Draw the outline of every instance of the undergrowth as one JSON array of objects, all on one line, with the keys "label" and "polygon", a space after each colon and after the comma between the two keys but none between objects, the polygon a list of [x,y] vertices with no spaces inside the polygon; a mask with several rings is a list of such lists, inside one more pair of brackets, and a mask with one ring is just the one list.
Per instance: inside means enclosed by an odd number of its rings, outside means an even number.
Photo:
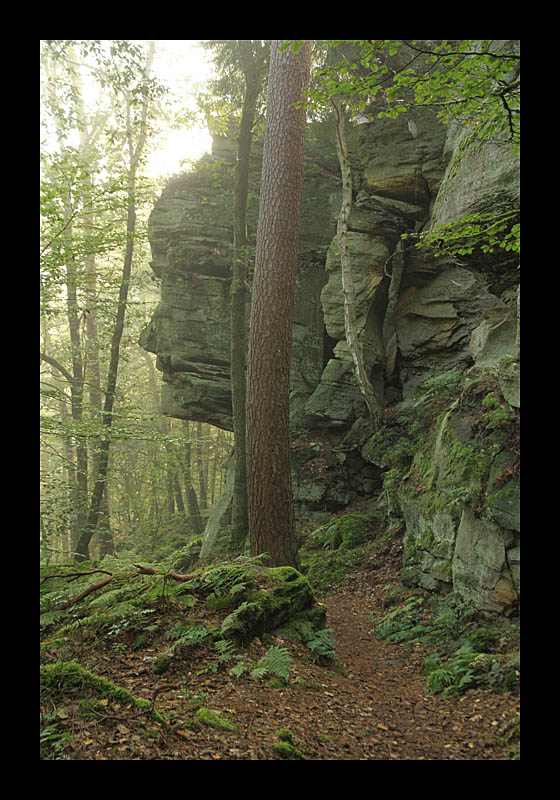
[{"label": "undergrowth", "polygon": [[480,621],[474,609],[453,594],[438,601],[431,615],[425,607],[423,596],[413,595],[402,605],[377,620],[374,630],[379,639],[408,646],[422,646],[427,653],[423,665],[429,691],[443,696],[460,695],[471,688],[487,686],[505,691],[516,691],[519,687],[519,672],[518,629],[512,628],[505,632]]}]

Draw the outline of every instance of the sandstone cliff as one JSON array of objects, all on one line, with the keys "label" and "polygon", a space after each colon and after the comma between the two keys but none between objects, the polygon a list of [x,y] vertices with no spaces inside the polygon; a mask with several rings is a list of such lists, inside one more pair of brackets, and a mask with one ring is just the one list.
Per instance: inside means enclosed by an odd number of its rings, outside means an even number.
[{"label": "sandstone cliff", "polygon": [[[519,388],[519,273],[512,253],[475,253],[460,258],[436,257],[432,249],[416,247],[419,232],[493,205],[515,208],[519,206],[519,164],[504,141],[479,142],[465,129],[441,125],[428,110],[419,110],[413,118],[383,119],[348,128],[354,180],[354,205],[349,226],[349,242],[354,272],[359,328],[375,391],[386,410],[384,428],[372,436],[345,342],[343,302],[335,226],[340,203],[340,181],[332,122],[310,124],[306,152],[298,276],[293,335],[291,414],[294,443],[294,489],[297,514],[339,510],[355,500],[381,494],[389,518],[398,517],[406,524],[403,581],[433,590],[455,590],[483,610],[511,614],[519,604],[519,465],[518,442]],[[231,249],[234,148],[229,140],[215,137],[213,155],[204,157],[194,171],[171,180],[154,207],[149,223],[154,272],[161,278],[161,302],[140,342],[154,354],[164,379],[163,409],[166,414],[231,429],[229,374],[229,258]],[[260,161],[256,147],[251,179],[250,234],[256,234]]]}]

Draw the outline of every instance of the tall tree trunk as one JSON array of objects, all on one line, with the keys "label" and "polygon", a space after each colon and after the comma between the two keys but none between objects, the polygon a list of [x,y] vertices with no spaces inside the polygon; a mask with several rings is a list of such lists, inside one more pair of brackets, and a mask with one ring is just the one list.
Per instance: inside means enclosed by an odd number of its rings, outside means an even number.
[{"label": "tall tree trunk", "polygon": [[252,129],[256,112],[256,105],[260,90],[259,73],[253,53],[251,41],[241,40],[239,45],[245,85],[238,143],[237,174],[235,193],[235,209],[231,291],[231,379],[235,459],[234,486],[232,504],[232,523],[231,544],[234,549],[242,548],[248,532],[248,516],[246,458],[246,358],[247,344],[246,309],[248,298],[247,273],[247,256],[243,249],[248,245],[247,226],[247,208],[250,154],[252,139]]},{"label": "tall tree trunk", "polygon": [[[83,417],[84,372],[81,348],[81,343],[77,293],[78,272],[74,258],[72,246],[72,226],[68,225],[64,233],[65,247],[67,251],[66,267],[67,311],[71,345],[72,375],[73,379],[70,384],[71,392],[71,410],[72,418],[78,432],[75,438],[76,460],[77,499],[76,516],[76,529],[71,532],[72,547],[76,546],[79,538],[85,528],[88,490],[88,466],[87,445],[85,437],[79,433]],[[65,218],[70,217],[72,212],[68,204],[65,205]]]},{"label": "tall tree trunk", "polygon": [[[146,139],[147,132],[148,94],[146,93],[143,100],[141,123],[137,142],[134,144],[131,122],[131,99],[127,100],[128,127],[127,131],[129,155],[127,219],[127,237],[115,324],[112,335],[109,367],[102,420],[105,432],[100,445],[97,473],[91,497],[88,516],[85,529],[81,534],[76,547],[76,561],[83,561],[89,557],[89,543],[96,528],[100,512],[102,498],[107,479],[113,410],[116,391],[120,353],[120,348],[124,327],[134,249],[134,241],[136,222],[136,173],[139,161]],[[150,71],[155,49],[154,43],[150,42],[148,56],[144,74],[146,78]]]},{"label": "tall tree trunk", "polygon": [[374,392],[365,364],[362,345],[358,335],[354,286],[351,261],[347,240],[348,222],[352,206],[352,175],[347,150],[344,112],[339,98],[333,98],[332,102],[335,110],[336,120],[336,141],[342,179],[342,203],[337,224],[337,238],[341,261],[342,285],[344,300],[344,313],[346,340],[354,363],[359,388],[367,406],[371,423],[374,429],[379,426],[382,410]]},{"label": "tall tree trunk", "polygon": [[184,445],[184,468],[183,472],[184,476],[185,493],[189,512],[189,517],[195,533],[198,536],[202,535],[204,531],[197,495],[192,485],[191,464],[191,443],[189,439],[189,425],[188,421],[183,421],[183,427],[186,438]]},{"label": "tall tree trunk", "polygon": [[296,107],[309,80],[311,45],[309,40],[294,54],[290,48],[280,51],[281,40],[274,40],[271,45],[270,68],[259,217],[249,342],[247,384],[247,470],[251,555],[267,553],[269,565],[298,565],[290,463],[289,407],[291,346],[296,275],[306,119],[304,106]]},{"label": "tall tree trunk", "polygon": [[202,423],[198,421],[197,425],[196,434],[197,438],[195,451],[196,453],[196,461],[198,474],[199,492],[199,504],[201,510],[206,511],[208,507],[207,496],[207,483],[206,479],[203,455],[203,440],[202,442],[203,430]]},{"label": "tall tree trunk", "polygon": [[[101,422],[102,416],[102,396],[99,357],[99,344],[97,320],[97,268],[95,254],[88,254],[85,261],[86,279],[86,300],[85,321],[86,339],[87,345],[85,363],[89,393],[90,412],[97,422]],[[99,539],[99,554],[100,558],[107,554],[114,555],[114,543],[111,530],[109,492],[106,484],[101,502],[101,513],[97,532]],[[98,473],[97,466],[98,453],[100,448],[99,438],[95,437],[91,446],[94,465],[94,475]],[[91,138],[87,131],[82,129],[80,133],[80,146],[85,155]],[[94,214],[89,214],[84,217],[85,225],[94,226]],[[91,175],[87,174],[85,179],[89,192],[93,189]]]}]

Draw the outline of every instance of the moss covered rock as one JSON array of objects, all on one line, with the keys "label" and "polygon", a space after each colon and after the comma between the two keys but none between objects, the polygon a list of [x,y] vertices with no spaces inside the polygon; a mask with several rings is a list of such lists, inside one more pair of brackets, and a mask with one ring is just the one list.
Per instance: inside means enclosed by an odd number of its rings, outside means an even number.
[{"label": "moss covered rock", "polygon": [[340,517],[331,525],[326,529],[322,537],[324,542],[334,549],[340,548],[350,550],[364,543],[372,534],[378,521],[377,515],[373,513],[349,513]]},{"label": "moss covered rock", "polygon": [[[134,696],[124,689],[84,668],[76,662],[66,662],[62,661],[54,664],[42,665],[40,669],[40,685],[42,691],[53,691],[64,695],[76,690],[82,693],[89,691],[97,696],[109,699],[125,706],[134,706],[139,709],[147,711],[150,707],[150,702]],[[151,715],[156,721],[163,722],[161,715],[152,710]]]},{"label": "moss covered rock", "polygon": [[495,380],[485,377],[479,377],[466,384],[460,395],[443,410],[437,422],[419,442],[411,469],[398,491],[398,501],[406,523],[402,579],[406,585],[419,585],[429,590],[454,591],[477,609],[509,615],[515,612],[519,603],[519,460],[518,456],[519,412],[506,402]]},{"label": "moss covered rock", "polygon": [[276,732],[279,741],[272,745],[273,750],[285,760],[304,760],[305,758],[304,754],[295,745],[295,738],[293,732],[286,728],[279,728]]},{"label": "moss covered rock", "polygon": [[266,632],[273,631],[301,612],[312,607],[314,602],[314,593],[308,580],[293,567],[282,566],[268,569],[265,576],[266,586],[251,594],[250,598],[239,605],[223,622],[221,628],[221,635],[238,643],[246,643],[256,636],[261,636]]}]

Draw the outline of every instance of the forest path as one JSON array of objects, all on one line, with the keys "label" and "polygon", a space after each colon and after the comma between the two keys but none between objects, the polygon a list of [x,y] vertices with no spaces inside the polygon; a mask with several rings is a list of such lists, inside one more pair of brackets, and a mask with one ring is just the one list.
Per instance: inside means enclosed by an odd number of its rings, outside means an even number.
[{"label": "forest path", "polygon": [[[344,672],[311,664],[306,649],[292,646],[294,666],[289,686],[274,688],[268,683],[234,679],[226,672],[220,672],[198,685],[205,693],[204,705],[236,723],[236,733],[185,730],[182,752],[174,757],[203,759],[272,760],[281,758],[274,750],[278,728],[288,728],[293,734],[294,744],[308,760],[508,760],[499,741],[500,733],[519,705],[518,697],[491,690],[473,690],[458,698],[447,699],[429,693],[422,667],[425,654],[419,645],[409,653],[399,645],[382,642],[373,633],[375,618],[388,612],[384,599],[387,584],[399,584],[402,559],[402,542],[394,539],[364,564],[361,572],[348,578],[341,590],[319,599],[327,605],[327,627],[331,629]],[[255,658],[264,653],[267,647],[256,639],[249,648]]]},{"label": "forest path", "polygon": [[[361,572],[345,578],[344,586],[319,600],[327,606],[327,628],[331,628],[343,672],[313,664],[305,647],[277,637],[277,644],[288,648],[294,664],[288,683],[251,679],[247,673],[235,679],[228,668],[215,670],[216,651],[197,647],[188,659],[174,659],[166,674],[155,675],[151,666],[157,651],[109,646],[100,638],[95,648],[84,652],[84,666],[142,698],[152,701],[169,722],[165,727],[149,720],[145,712],[137,713],[115,706],[89,720],[80,715],[77,702],[66,707],[64,724],[72,736],[68,745],[72,760],[280,760],[278,729],[288,729],[300,754],[305,760],[512,760],[499,741],[506,724],[519,709],[519,696],[489,689],[474,689],[459,698],[430,694],[421,667],[426,654],[419,643],[410,650],[378,640],[373,631],[377,619],[387,612],[387,585],[399,585],[403,543],[393,540],[361,564]],[[194,713],[202,706],[232,724],[231,730],[192,724]],[[255,638],[244,652],[244,658],[254,665],[271,645]]]},{"label": "forest path", "polygon": [[503,757],[493,742],[492,729],[501,725],[501,696],[493,695],[495,702],[484,703],[481,693],[459,699],[445,700],[429,693],[421,668],[422,656],[405,656],[401,647],[380,642],[371,631],[373,625],[370,613],[377,610],[377,604],[372,596],[347,592],[328,597],[328,625],[334,629],[338,653],[347,674],[340,678],[333,703],[340,741],[349,758],[385,760],[475,760],[498,759]]},{"label": "forest path", "polygon": [[[196,685],[204,691],[204,704],[224,718],[235,721],[236,731],[231,733],[205,729],[197,730],[181,729],[181,746],[172,745],[174,753],[158,757],[205,760],[274,760],[281,757],[274,751],[279,727],[292,731],[294,743],[307,760],[509,760],[499,742],[499,734],[506,721],[518,707],[518,698],[491,690],[473,690],[462,697],[446,699],[429,693],[421,667],[424,656],[420,651],[405,653],[401,647],[379,641],[372,632],[373,624],[371,613],[380,610],[378,598],[372,590],[354,586],[323,598],[328,607],[327,626],[332,629],[344,673],[312,664],[302,650],[300,659],[294,651],[294,668],[289,686],[274,689],[268,683],[234,679],[222,671]],[[157,706],[163,713],[184,712],[163,702]],[[256,657],[261,644],[254,643]]]}]

